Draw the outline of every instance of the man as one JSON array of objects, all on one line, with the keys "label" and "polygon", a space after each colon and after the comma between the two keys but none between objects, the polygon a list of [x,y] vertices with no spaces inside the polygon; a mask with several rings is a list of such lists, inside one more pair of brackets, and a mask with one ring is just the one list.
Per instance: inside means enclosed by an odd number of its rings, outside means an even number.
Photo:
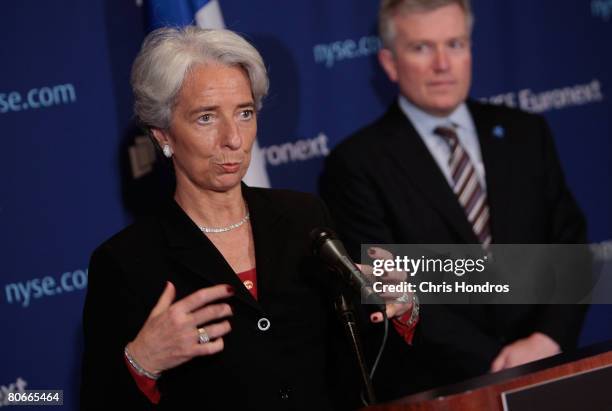
[{"label": "man", "polygon": [[[513,244],[586,243],[586,225],[582,214],[566,185],[548,126],[542,117],[506,108],[481,104],[467,99],[471,78],[470,38],[472,21],[469,0],[383,0],[379,16],[380,34],[384,48],[378,53],[379,61],[390,80],[398,84],[400,96],[382,117],[338,145],[328,158],[321,182],[321,192],[332,212],[340,233],[355,256],[359,256],[359,245],[367,243],[428,244],[481,243],[486,248],[490,243]],[[420,382],[413,390],[442,385],[491,371],[496,371],[544,358],[575,347],[586,308],[575,306],[525,306],[429,305],[423,307],[413,353],[415,362],[411,372]]]}]

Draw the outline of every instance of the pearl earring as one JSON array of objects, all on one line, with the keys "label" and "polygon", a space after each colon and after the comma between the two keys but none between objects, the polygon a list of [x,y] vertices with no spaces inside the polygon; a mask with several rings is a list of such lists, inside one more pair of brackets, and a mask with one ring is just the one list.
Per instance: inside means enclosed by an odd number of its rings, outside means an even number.
[{"label": "pearl earring", "polygon": [[171,148],[168,144],[164,144],[162,150],[165,157],[170,158],[172,157],[173,153],[173,152]]}]

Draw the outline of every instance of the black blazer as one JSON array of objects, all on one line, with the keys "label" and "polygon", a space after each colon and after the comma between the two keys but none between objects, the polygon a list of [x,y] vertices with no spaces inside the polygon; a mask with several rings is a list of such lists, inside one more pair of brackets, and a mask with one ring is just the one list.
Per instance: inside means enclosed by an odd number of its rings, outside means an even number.
[{"label": "black blazer", "polygon": [[[309,233],[314,227],[331,225],[322,201],[310,195],[284,191],[242,187],[250,212],[254,238],[258,281],[258,301],[253,298],[218,251],[175,202],[157,216],[144,219],[127,228],[103,244],[93,253],[89,273],[89,284],[83,316],[85,340],[83,360],[81,402],[83,409],[109,409],[113,406],[135,410],[150,409],[151,405],[136,387],[123,359],[123,347],[134,338],[161,294],[167,279],[176,285],[177,300],[201,288],[223,283],[233,285],[237,294],[228,301],[233,306],[232,331],[224,338],[225,348],[221,354],[197,358],[164,373],[158,383],[161,390],[161,409],[302,409],[328,409],[331,403],[332,377],[337,377],[331,368],[337,358],[334,348],[338,329],[331,311],[328,278],[310,251]],[[267,318],[271,324],[267,332],[258,328],[258,320]]]},{"label": "black blazer", "polygon": [[[328,206],[341,234],[356,258],[362,243],[431,244],[478,243],[470,224],[448,183],[414,127],[395,102],[382,117],[340,143],[327,158],[321,181],[321,193]],[[586,243],[586,226],[584,218],[566,184],[550,131],[543,117],[503,107],[468,102],[468,107],[475,123],[485,168],[493,243],[515,244]],[[586,307],[547,306],[425,306],[421,313],[421,323],[415,344],[415,362],[421,363],[413,368],[423,382],[422,388],[444,384],[487,372],[491,362],[503,345],[539,330],[555,339],[565,351],[575,346]],[[502,138],[495,136],[493,130],[499,126],[503,131]]]}]

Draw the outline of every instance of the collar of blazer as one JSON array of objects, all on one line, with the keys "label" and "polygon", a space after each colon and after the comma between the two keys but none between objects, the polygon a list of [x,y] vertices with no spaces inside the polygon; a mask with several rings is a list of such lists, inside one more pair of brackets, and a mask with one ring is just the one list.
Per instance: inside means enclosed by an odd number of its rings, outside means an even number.
[{"label": "collar of blazer", "polygon": [[176,202],[172,201],[166,208],[160,220],[170,258],[187,269],[214,284],[228,284],[233,286],[236,291],[236,297],[258,311],[263,311],[266,304],[266,298],[276,275],[272,258],[276,253],[276,248],[288,240],[285,238],[286,232],[278,227],[285,219],[283,211],[264,194],[265,189],[251,188],[242,183],[243,195],[249,208],[255,248],[258,283],[258,300],[254,299],[219,251],[180,207]]},{"label": "collar of blazer", "polygon": [[[477,243],[478,241],[455,195],[431,154],[417,133],[415,128],[402,112],[398,104],[394,102],[379,122],[383,130],[380,137],[387,139],[387,143],[380,145],[385,152],[384,157],[393,162],[410,181],[414,187],[449,224],[450,229],[455,231],[467,243]],[[503,124],[502,119],[492,114],[481,104],[468,101],[468,107],[475,123],[481,149],[486,174],[487,188],[487,196],[490,208],[493,238],[496,238],[495,218],[498,212],[505,208],[505,204],[509,204],[503,188],[507,186],[510,159],[506,151],[506,138],[500,139],[492,136],[492,130],[496,125]]]}]

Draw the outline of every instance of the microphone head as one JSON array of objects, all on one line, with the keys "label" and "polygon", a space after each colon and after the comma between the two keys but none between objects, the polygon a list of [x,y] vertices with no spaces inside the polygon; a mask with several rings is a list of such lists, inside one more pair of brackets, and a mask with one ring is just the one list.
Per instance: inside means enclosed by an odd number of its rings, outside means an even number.
[{"label": "microphone head", "polygon": [[312,242],[311,244],[312,250],[315,255],[319,255],[322,248],[326,241],[331,240],[336,240],[337,238],[336,234],[331,229],[324,227],[318,227],[313,229],[310,233],[310,237]]},{"label": "microphone head", "polygon": [[374,292],[370,286],[369,280],[362,274],[351,259],[342,243],[331,229],[320,227],[314,229],[310,232],[313,254],[317,256],[326,264],[329,269],[338,273],[342,280],[362,296],[362,300],[369,304],[374,304],[375,310],[385,312],[385,306],[384,302],[379,295]]},{"label": "microphone head", "polygon": [[350,262],[350,258],[341,241],[337,237],[333,230],[324,227],[320,227],[312,230],[310,234],[312,241],[312,250],[314,255],[317,256],[327,264],[330,268],[339,269],[344,265],[353,266],[353,263],[348,264],[347,261]]}]

